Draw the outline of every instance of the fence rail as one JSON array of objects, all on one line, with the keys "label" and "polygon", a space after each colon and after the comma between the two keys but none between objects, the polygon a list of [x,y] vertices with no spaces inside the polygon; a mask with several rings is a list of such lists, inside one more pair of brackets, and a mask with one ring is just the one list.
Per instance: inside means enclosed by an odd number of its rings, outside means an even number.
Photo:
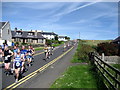
[{"label": "fence rail", "polygon": [[98,54],[94,52],[90,53],[90,59],[92,63],[96,66],[98,72],[102,75],[103,79],[103,81],[106,87],[111,89],[115,90],[119,89],[120,90],[120,71],[119,70],[115,68],[103,61],[103,58],[100,58]]}]

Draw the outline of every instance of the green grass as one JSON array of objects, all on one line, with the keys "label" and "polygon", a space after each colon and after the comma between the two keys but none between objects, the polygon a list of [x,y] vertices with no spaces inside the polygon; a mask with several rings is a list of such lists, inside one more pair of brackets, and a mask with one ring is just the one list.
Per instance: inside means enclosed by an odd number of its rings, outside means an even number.
[{"label": "green grass", "polygon": [[120,64],[112,64],[112,66],[119,70],[120,70]]},{"label": "green grass", "polygon": [[83,59],[79,60],[77,54],[76,56],[76,52],[71,60],[72,63],[87,63],[89,61],[85,60],[81,60]]},{"label": "green grass", "polygon": [[97,46],[97,44],[105,42],[111,42],[113,40],[82,40],[83,43],[86,44],[93,46]]},{"label": "green grass", "polygon": [[60,44],[56,43],[58,44],[53,44],[54,47],[56,47],[62,44],[64,44],[64,42],[63,42]]},{"label": "green grass", "polygon": [[62,44],[53,44],[54,47],[56,47]]},{"label": "green grass", "polygon": [[43,49],[43,47],[39,47],[35,48],[35,51],[38,51]]},{"label": "green grass", "polygon": [[88,56],[89,52],[93,52],[94,50],[92,46],[84,44],[81,40],[78,45],[77,49],[74,55],[72,60],[70,61],[73,63],[88,63],[89,61],[89,57]]},{"label": "green grass", "polygon": [[75,66],[72,66],[67,69],[66,72],[64,72],[62,76],[55,81],[51,87],[52,88],[97,88],[97,85],[96,80],[93,75],[91,69],[92,68],[88,65],[79,65]]}]

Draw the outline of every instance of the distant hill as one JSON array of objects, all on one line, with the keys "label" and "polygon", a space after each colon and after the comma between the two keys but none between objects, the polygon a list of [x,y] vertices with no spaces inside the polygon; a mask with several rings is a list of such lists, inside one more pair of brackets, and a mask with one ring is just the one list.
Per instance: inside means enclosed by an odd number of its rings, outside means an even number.
[{"label": "distant hill", "polygon": [[82,40],[82,42],[83,42],[90,45],[95,45],[95,46],[100,43],[107,42],[111,42],[113,40]]}]

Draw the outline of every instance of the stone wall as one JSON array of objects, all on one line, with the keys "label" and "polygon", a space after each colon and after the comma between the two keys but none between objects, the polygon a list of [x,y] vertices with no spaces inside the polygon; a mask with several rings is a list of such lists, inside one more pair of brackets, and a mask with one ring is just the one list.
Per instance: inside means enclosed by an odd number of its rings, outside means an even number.
[{"label": "stone wall", "polygon": [[120,64],[120,57],[118,56],[104,56],[104,60],[106,63],[113,64]]}]

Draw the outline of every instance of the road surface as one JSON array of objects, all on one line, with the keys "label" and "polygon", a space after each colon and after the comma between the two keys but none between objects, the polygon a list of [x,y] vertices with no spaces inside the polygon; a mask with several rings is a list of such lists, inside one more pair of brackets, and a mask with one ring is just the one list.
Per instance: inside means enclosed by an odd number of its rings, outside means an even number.
[{"label": "road surface", "polygon": [[59,47],[57,47],[54,51],[54,55],[50,56],[52,57],[46,61],[45,59],[44,61],[45,56],[43,52],[42,54],[42,51],[36,53],[36,55],[34,57],[34,61],[32,66],[31,67],[27,67],[28,69],[28,71],[23,74],[23,77],[20,82],[20,79],[18,83],[14,83],[15,81],[14,75],[6,76],[4,72],[4,69],[2,68],[1,67],[2,71],[2,87],[3,89],[7,87],[8,88],[20,88],[18,87],[23,88],[48,88],[54,81],[65,69],[69,64],[70,66],[69,61],[72,57],[72,56],[74,53],[77,46],[69,46],[71,47],[67,48],[65,52],[63,52],[63,47],[61,46]]}]

